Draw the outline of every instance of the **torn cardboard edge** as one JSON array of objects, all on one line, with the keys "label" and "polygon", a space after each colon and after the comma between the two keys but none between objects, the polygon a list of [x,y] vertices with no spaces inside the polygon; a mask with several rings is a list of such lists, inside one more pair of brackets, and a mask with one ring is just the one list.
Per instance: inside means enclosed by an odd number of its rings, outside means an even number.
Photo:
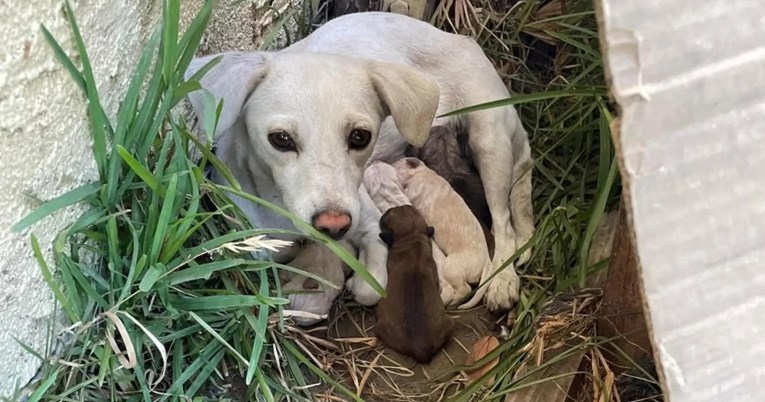
[{"label": "torn cardboard edge", "polygon": [[621,125],[622,105],[613,93],[613,76],[609,67],[609,46],[606,34],[606,27],[603,0],[594,0],[595,11],[600,41],[601,55],[603,63],[604,75],[609,92],[609,97],[617,106],[617,116],[612,122],[610,127],[615,154],[622,184],[621,205],[624,209],[629,239],[635,254],[637,275],[640,279],[639,286],[643,313],[650,343],[657,376],[665,402],[670,402],[670,396],[662,363],[655,337],[643,279],[643,271],[638,251],[638,245],[634,227],[634,215],[632,210],[631,181],[626,168],[624,155],[621,145]]}]

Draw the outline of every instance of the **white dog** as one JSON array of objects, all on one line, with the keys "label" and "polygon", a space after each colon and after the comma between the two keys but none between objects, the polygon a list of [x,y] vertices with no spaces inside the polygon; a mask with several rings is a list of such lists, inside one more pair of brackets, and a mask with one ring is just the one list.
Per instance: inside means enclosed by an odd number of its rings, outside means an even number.
[{"label": "white dog", "polygon": [[[465,202],[446,180],[430,169],[420,159],[409,157],[398,161],[393,164],[406,195],[428,224],[435,228],[434,239],[446,256],[442,269],[444,281],[448,283],[445,293],[452,293],[448,303],[455,302],[466,296],[471,290],[470,283],[485,283],[493,271],[487,245],[479,222]],[[492,311],[507,303],[507,289],[515,285],[502,282],[498,275],[478,290],[474,297],[459,308],[468,308],[474,306],[485,294],[487,307]]]},{"label": "white dog", "polygon": [[[363,180],[363,185],[371,198],[379,210],[382,215],[389,209],[398,206],[407,205],[411,205],[401,186],[396,169],[391,165],[381,161],[375,161],[368,166],[364,173]],[[432,239],[432,255],[437,267],[440,287],[440,293],[443,303],[448,304],[452,298],[451,286],[444,280],[444,276],[442,271],[443,263],[446,257],[435,241]]]},{"label": "white dog", "polygon": [[[227,165],[244,190],[283,207],[336,239],[346,238],[360,244],[368,269],[383,287],[387,282],[385,246],[377,236],[358,232],[361,226],[380,232],[376,226],[360,224],[369,206],[358,193],[364,168],[370,159],[393,161],[401,157],[408,143],[422,147],[433,124],[455,124],[455,118],[435,119],[435,114],[509,97],[509,93],[495,69],[474,40],[438,30],[425,22],[393,13],[369,12],[345,15],[329,21],[306,38],[278,52],[223,52],[221,61],[201,79],[201,86],[223,103],[216,139],[220,159]],[[494,266],[499,266],[516,251],[518,244],[528,240],[534,231],[531,206],[530,151],[527,136],[513,107],[502,107],[467,115],[463,121],[469,132],[469,144],[485,187],[496,243]],[[232,198],[256,227],[294,229],[290,220],[239,197]],[[380,295],[355,275],[345,284],[361,304],[375,304]],[[505,308],[517,297],[518,279],[512,267],[504,271],[510,285],[505,291]],[[204,128],[204,92],[195,90],[188,98]],[[195,58],[186,74],[187,79],[218,55]]]}]

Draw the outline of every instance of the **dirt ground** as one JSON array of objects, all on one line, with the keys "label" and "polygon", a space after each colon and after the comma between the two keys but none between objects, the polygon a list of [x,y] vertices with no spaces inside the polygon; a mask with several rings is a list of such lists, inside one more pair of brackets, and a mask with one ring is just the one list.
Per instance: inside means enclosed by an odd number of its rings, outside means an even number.
[{"label": "dirt ground", "polygon": [[[336,303],[327,325],[319,327],[313,335],[321,337],[321,331],[326,331],[326,339],[339,346],[340,350],[332,357],[335,361],[328,361],[332,377],[344,379],[342,384],[360,394],[365,401],[373,402],[408,401],[443,401],[461,389],[460,385],[466,381],[461,373],[456,373],[451,369],[456,365],[466,364],[473,345],[480,337],[500,334],[500,317],[494,317],[482,307],[467,311],[450,311],[450,315],[455,321],[455,328],[451,338],[443,350],[427,365],[417,364],[413,359],[399,354],[385,347],[376,340],[374,333],[375,318],[373,309],[353,306],[348,303]],[[316,395],[318,400],[348,400],[339,391],[326,389]]]}]

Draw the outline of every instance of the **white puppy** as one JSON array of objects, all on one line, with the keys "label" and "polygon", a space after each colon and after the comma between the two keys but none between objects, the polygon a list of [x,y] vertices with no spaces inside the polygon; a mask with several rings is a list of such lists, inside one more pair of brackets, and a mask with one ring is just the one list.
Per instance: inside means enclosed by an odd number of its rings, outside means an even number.
[{"label": "white puppy", "polygon": [[[363,185],[379,210],[382,215],[390,208],[403,205],[411,205],[400,184],[396,170],[393,166],[381,161],[375,161],[368,166],[364,173],[363,181]],[[445,282],[442,269],[445,256],[442,250],[438,246],[434,239],[432,242],[432,255],[437,267],[442,301],[446,304],[450,302],[452,298],[451,286]]]},{"label": "white puppy", "polygon": [[[365,206],[359,192],[363,170],[370,158],[391,161],[402,156],[407,143],[422,147],[433,124],[451,124],[455,118],[435,119],[436,113],[510,97],[506,87],[474,39],[443,32],[424,22],[392,13],[369,12],[349,14],[329,21],[306,38],[278,52],[231,52],[194,59],[184,77],[189,79],[217,56],[223,57],[199,82],[217,101],[224,101],[216,132],[218,154],[245,191],[283,207],[331,237],[359,242],[371,274],[385,287],[387,279],[384,248],[377,235],[358,231],[360,227],[379,232],[379,228],[361,223]],[[463,117],[476,163],[485,188],[496,244],[494,265],[501,265],[533,232],[530,173],[522,175],[531,164],[528,139],[513,107],[501,107]],[[294,229],[291,220],[240,197],[231,196],[255,227]],[[346,284],[360,303],[375,304],[380,295],[355,276]],[[196,90],[188,96],[201,126],[205,127],[205,92]],[[517,288],[506,290],[510,300],[517,297]],[[216,173],[212,180],[226,182]]]},{"label": "white puppy", "polygon": [[[446,256],[442,268],[444,280],[451,286],[447,291],[452,293],[449,302],[455,302],[464,297],[471,291],[470,283],[485,283],[493,271],[482,229],[478,221],[462,198],[456,193],[448,182],[416,158],[405,158],[393,164],[406,195],[413,205],[423,216],[426,222],[435,229],[434,239]],[[492,311],[508,303],[509,294],[506,289],[515,288],[516,284],[501,283],[497,276],[486,285],[480,288],[474,297],[459,308],[468,308],[474,306],[485,294],[487,307]]]}]

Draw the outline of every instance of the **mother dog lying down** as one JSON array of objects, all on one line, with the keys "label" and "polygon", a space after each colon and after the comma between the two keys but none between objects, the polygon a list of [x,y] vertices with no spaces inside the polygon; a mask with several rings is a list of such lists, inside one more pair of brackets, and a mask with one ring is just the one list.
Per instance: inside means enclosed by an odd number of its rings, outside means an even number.
[{"label": "mother dog lying down", "polygon": [[[467,106],[509,97],[507,89],[479,46],[470,38],[446,33],[428,24],[406,16],[379,12],[349,14],[329,21],[306,38],[277,52],[229,52],[201,79],[201,86],[223,103],[216,138],[219,157],[228,166],[244,190],[283,207],[335,239],[348,239],[364,257],[362,261],[383,287],[387,282],[385,245],[379,240],[376,219],[365,216],[375,206],[359,192],[363,170],[369,161],[377,159],[391,162],[403,156],[406,145],[423,146],[433,124],[452,125],[456,118],[438,119],[434,116]],[[478,170],[484,184],[497,248],[492,263],[497,268],[533,235],[530,173],[525,174],[531,162],[527,136],[512,106],[479,112],[463,117]],[[234,195],[233,199],[256,227],[295,229],[288,219]],[[357,275],[345,283],[359,303],[373,305],[379,301],[379,295]],[[512,266],[501,273],[508,287],[501,307],[509,308],[518,296],[518,278]],[[188,98],[204,128],[204,91],[194,91]],[[188,79],[217,54],[195,59],[186,74]],[[290,258],[292,249],[273,256],[279,262]],[[223,178],[214,174],[213,180],[225,183]]]}]

